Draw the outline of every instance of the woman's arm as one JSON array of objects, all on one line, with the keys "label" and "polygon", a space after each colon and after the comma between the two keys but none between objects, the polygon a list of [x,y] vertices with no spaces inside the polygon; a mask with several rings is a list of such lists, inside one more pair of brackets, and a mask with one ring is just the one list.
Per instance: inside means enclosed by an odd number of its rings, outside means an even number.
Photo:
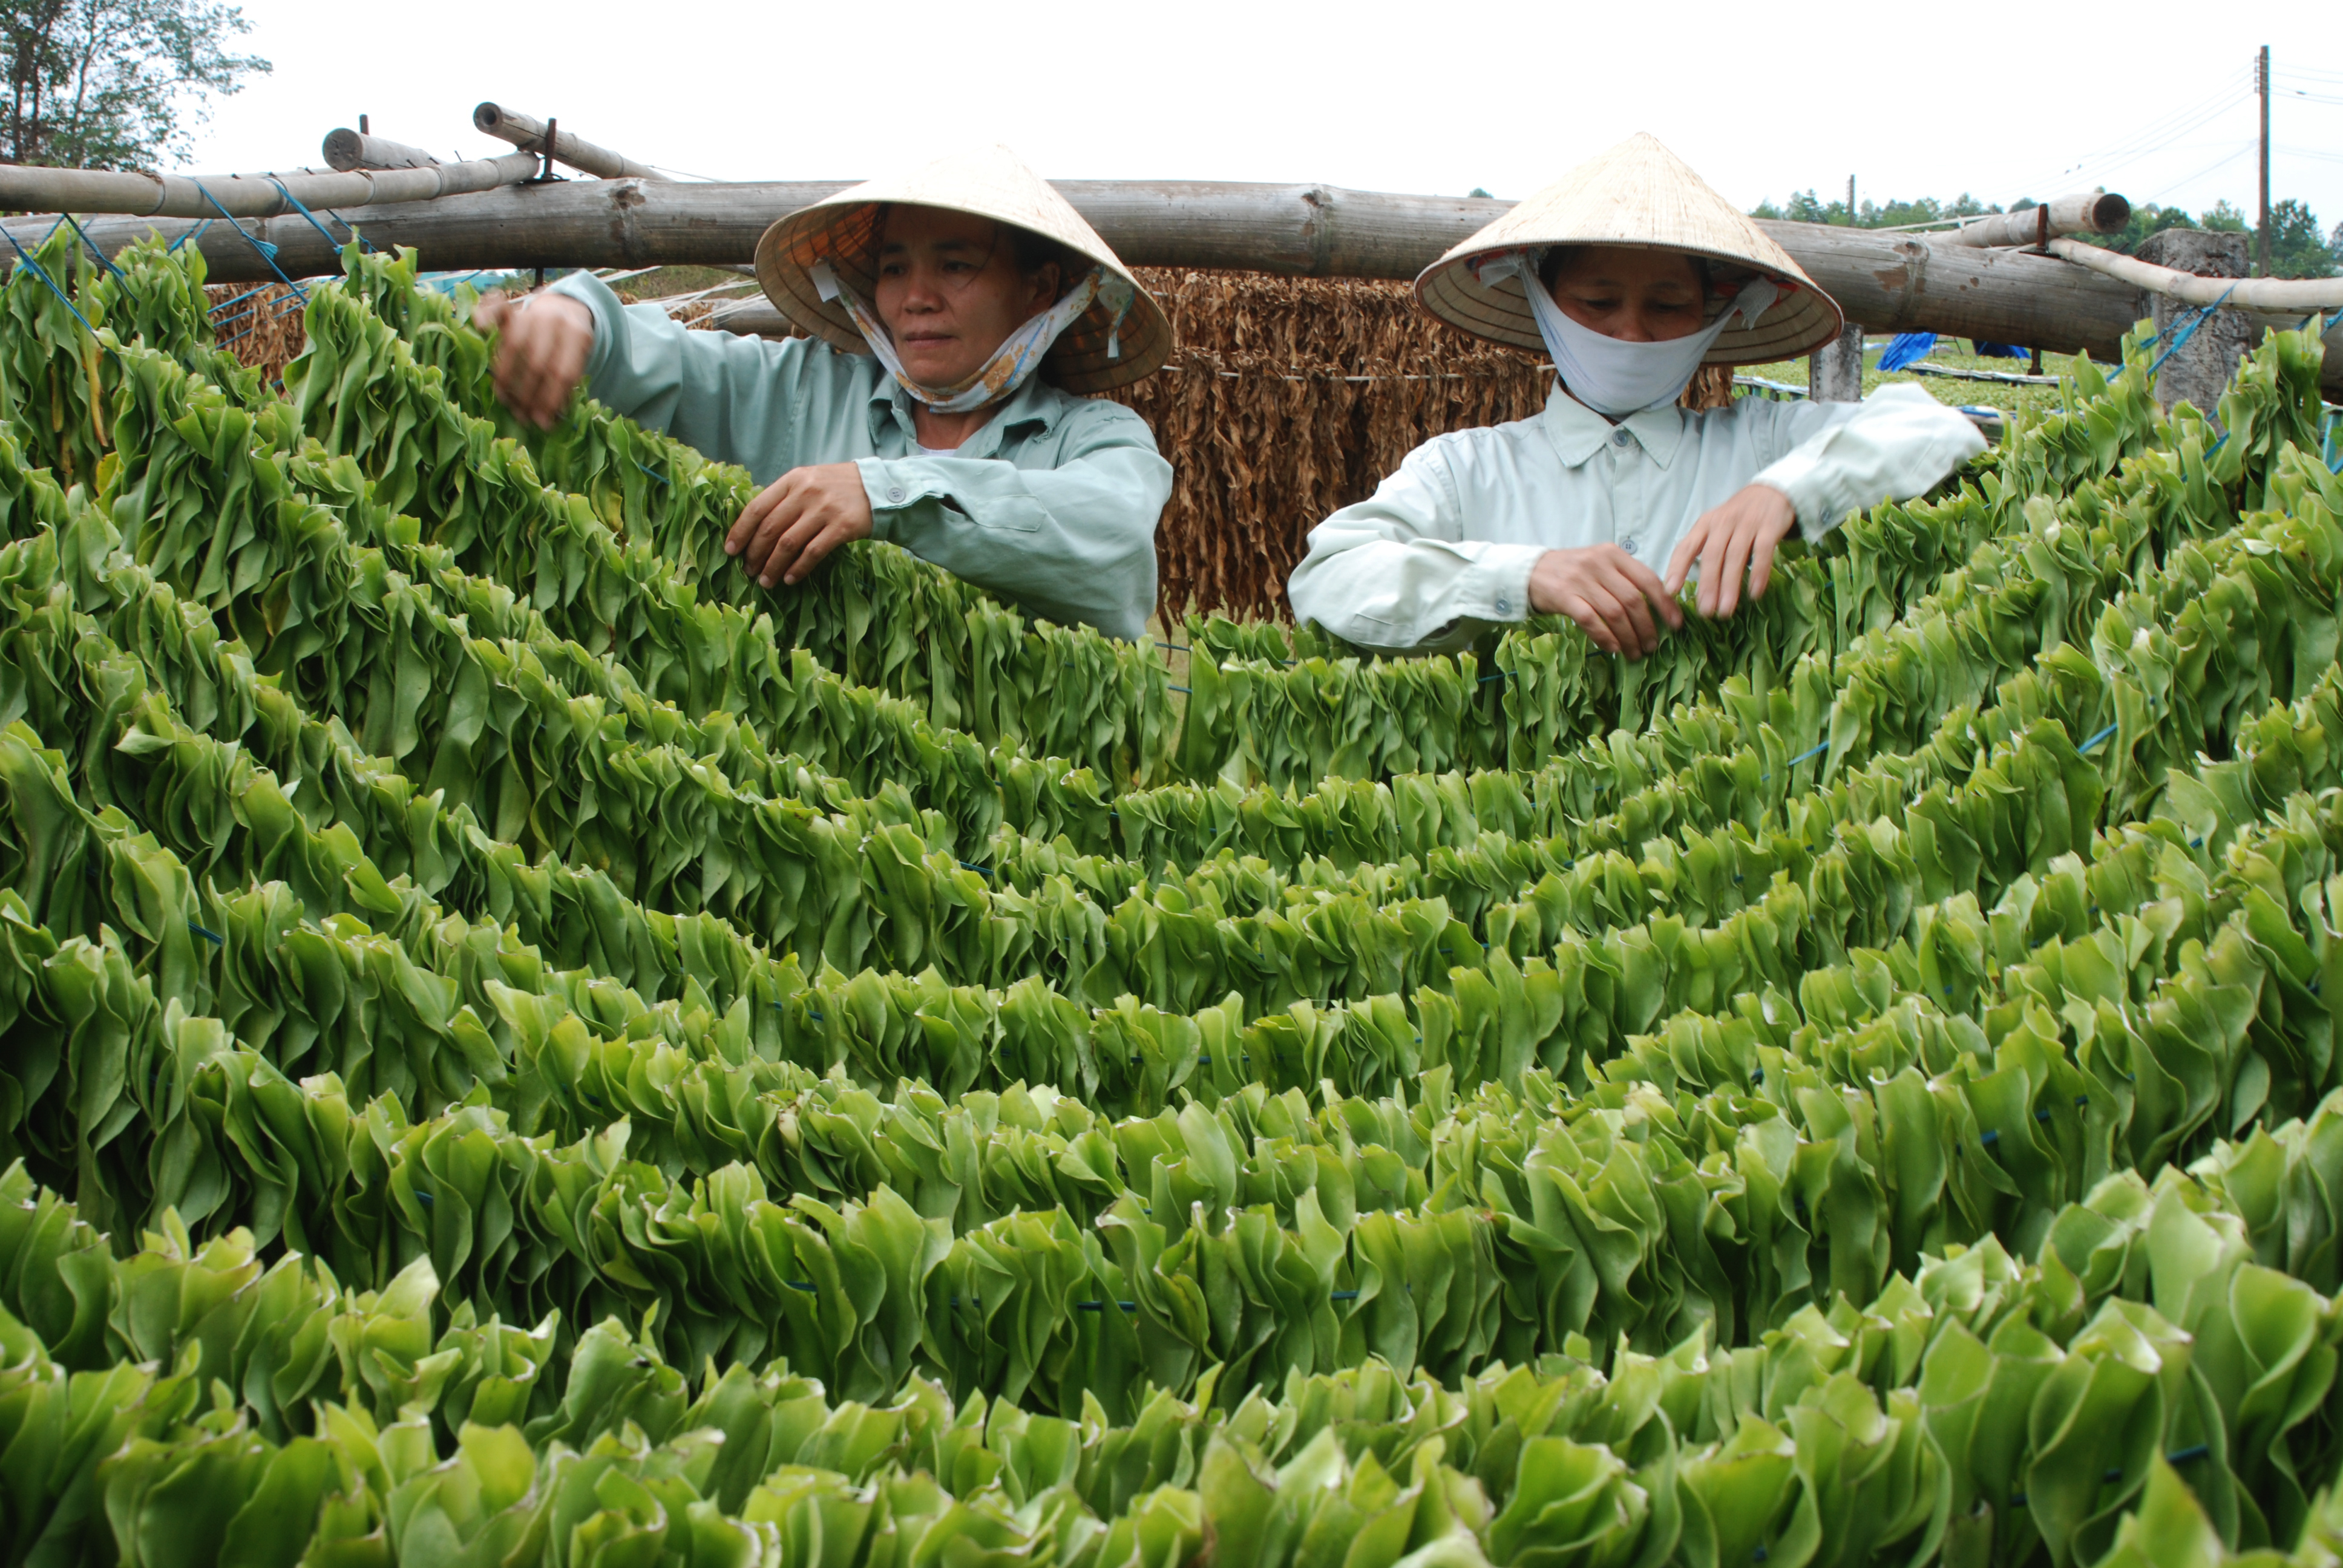
[{"label": "woman's arm", "polygon": [[582,271],[558,279],[549,292],[584,305],[593,317],[593,344],[584,367],[588,394],[627,417],[692,446],[712,460],[746,467],[761,486],[809,458],[800,438],[807,420],[835,412],[805,408],[804,369],[815,346],[806,338],[777,343],[727,333],[691,330],[655,306],[626,306],[599,280]]},{"label": "woman's arm", "polygon": [[1481,623],[1519,621],[1528,615],[1532,571],[1544,550],[1540,547],[1465,539],[1453,481],[1437,441],[1413,450],[1370,498],[1336,511],[1310,533],[1308,554],[1289,579],[1288,595],[1296,620],[1312,620],[1350,642],[1383,651],[1440,651],[1469,644]]},{"label": "woman's arm", "polygon": [[1783,493],[1795,508],[1799,527],[1810,540],[1818,540],[1847,515],[1885,499],[1899,500],[1920,495],[1986,447],[1984,438],[1966,415],[1937,401],[1920,387],[1898,384],[1880,387],[1860,403],[1775,405],[1780,443],[1790,448],[1755,475],[1753,481]]},{"label": "woman's arm", "polygon": [[1004,459],[922,456],[860,459],[859,467],[871,509],[873,538],[891,541],[977,585],[1055,621],[1089,625],[1125,640],[1143,638],[1158,589],[1153,535],[1173,478],[1143,419],[1118,404],[1084,401],[1061,415],[1057,467],[1025,468]]}]

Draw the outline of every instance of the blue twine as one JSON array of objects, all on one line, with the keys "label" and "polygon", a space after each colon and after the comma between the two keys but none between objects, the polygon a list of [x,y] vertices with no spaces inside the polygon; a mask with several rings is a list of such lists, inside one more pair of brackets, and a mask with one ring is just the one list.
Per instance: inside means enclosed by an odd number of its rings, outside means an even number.
[{"label": "blue twine", "polygon": [[[96,331],[66,294],[33,256],[24,249],[12,232],[1,229],[24,263],[58,298],[95,339]],[[109,356],[118,358],[115,349],[99,339],[100,345]]]},{"label": "blue twine", "polygon": [[961,860],[957,863],[963,869],[983,875],[989,876],[993,874],[990,868]]},{"label": "blue twine", "polygon": [[[333,249],[338,250],[341,246],[277,176],[270,175],[267,178],[276,185],[284,197],[313,226]],[[371,251],[372,247],[354,227],[329,209],[329,216],[334,216],[363,250]]]},{"label": "blue twine", "polygon": [[210,313],[215,314],[265,292],[267,286],[261,286],[245,292],[209,308]]},{"label": "blue twine", "polygon": [[189,230],[184,232],[166,246],[166,254],[174,253],[191,240],[198,240],[213,220],[205,218]]},{"label": "blue twine", "polygon": [[2078,753],[2087,754],[2116,734],[2119,727],[2119,724],[2111,723],[2087,740],[2078,749]]},{"label": "blue twine", "polygon": [[225,947],[225,940],[223,936],[202,926],[190,917],[187,923],[191,930],[198,936],[209,940],[217,946]]},{"label": "blue twine", "polygon": [[1479,684],[1485,684],[1494,681],[1500,681],[1503,679],[1507,672],[1501,669],[1492,675],[1481,678]]},{"label": "blue twine", "polygon": [[64,222],[71,226],[75,233],[105,268],[117,278],[124,277],[123,270],[93,242],[70,213],[61,215]]},{"label": "blue twine", "polygon": [[1174,644],[1158,639],[1158,646],[1164,648],[1184,652],[1192,652],[1192,648],[1186,646]]},{"label": "blue twine", "polygon": [[212,193],[199,180],[192,182],[239,234],[252,245],[278,279],[306,301],[306,292],[278,266],[276,259],[277,246],[262,239],[243,228]]},{"label": "blue twine", "polygon": [[[1828,750],[1830,743],[1826,740],[1789,759],[1785,764],[1785,770]],[[1770,770],[1760,775],[1760,782],[1770,780]]]},{"label": "blue twine", "polygon": [[2148,368],[2147,375],[2151,381],[2165,361],[2183,347],[2197,328],[2222,307],[2234,291],[2233,284],[2213,305],[2201,308],[2187,325],[2177,332],[2171,343]]},{"label": "blue twine", "polygon": [[636,465],[641,471],[664,487],[669,486],[670,482],[669,478],[642,463],[639,459],[636,459]]},{"label": "blue twine", "polygon": [[1172,691],[1175,691],[1183,694],[1192,694],[1190,689],[1174,685],[1168,685],[1167,689]]},{"label": "blue twine", "polygon": [[784,1280],[783,1283],[790,1288],[808,1293],[818,1293],[818,1288],[813,1282],[792,1280]]}]

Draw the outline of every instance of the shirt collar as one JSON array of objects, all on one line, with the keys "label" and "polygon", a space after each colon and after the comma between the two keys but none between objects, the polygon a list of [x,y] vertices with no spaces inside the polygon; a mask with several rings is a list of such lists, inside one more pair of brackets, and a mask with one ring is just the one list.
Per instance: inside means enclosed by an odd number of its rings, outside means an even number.
[{"label": "shirt collar", "polygon": [[[976,458],[992,456],[1012,431],[1036,426],[1045,435],[1053,427],[1072,398],[1036,376],[1030,377],[953,454]],[[909,442],[917,445],[917,428],[910,395],[871,357],[864,357],[878,373],[870,396],[869,415],[873,442],[890,422]]]},{"label": "shirt collar", "polygon": [[1578,467],[1623,431],[1664,471],[1670,465],[1683,437],[1684,419],[1682,409],[1673,407],[1638,411],[1615,425],[1568,395],[1557,378],[1540,421],[1566,467]]}]

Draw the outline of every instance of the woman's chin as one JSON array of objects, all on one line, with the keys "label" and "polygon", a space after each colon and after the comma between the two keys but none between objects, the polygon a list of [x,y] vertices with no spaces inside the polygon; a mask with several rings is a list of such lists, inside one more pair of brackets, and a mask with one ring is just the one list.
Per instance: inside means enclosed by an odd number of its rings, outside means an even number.
[{"label": "woman's chin", "polygon": [[902,361],[906,373],[914,380],[928,386],[953,386],[970,374],[973,367],[962,366],[955,359],[929,358],[921,357],[903,356]]}]

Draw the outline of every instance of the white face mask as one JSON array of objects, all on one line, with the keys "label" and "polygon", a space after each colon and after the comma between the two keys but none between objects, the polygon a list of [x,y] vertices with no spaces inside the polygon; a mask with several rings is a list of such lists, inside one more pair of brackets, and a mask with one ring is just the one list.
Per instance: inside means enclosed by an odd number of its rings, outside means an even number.
[{"label": "white face mask", "polygon": [[1765,278],[1752,279],[1712,325],[1686,337],[1657,342],[1632,342],[1610,337],[1575,322],[1564,312],[1538,278],[1543,250],[1504,252],[1473,262],[1473,275],[1485,287],[1507,276],[1518,276],[1554,365],[1570,394],[1593,409],[1614,418],[1676,402],[1718,337],[1738,316],[1752,325],[1781,295],[1779,286]]}]

